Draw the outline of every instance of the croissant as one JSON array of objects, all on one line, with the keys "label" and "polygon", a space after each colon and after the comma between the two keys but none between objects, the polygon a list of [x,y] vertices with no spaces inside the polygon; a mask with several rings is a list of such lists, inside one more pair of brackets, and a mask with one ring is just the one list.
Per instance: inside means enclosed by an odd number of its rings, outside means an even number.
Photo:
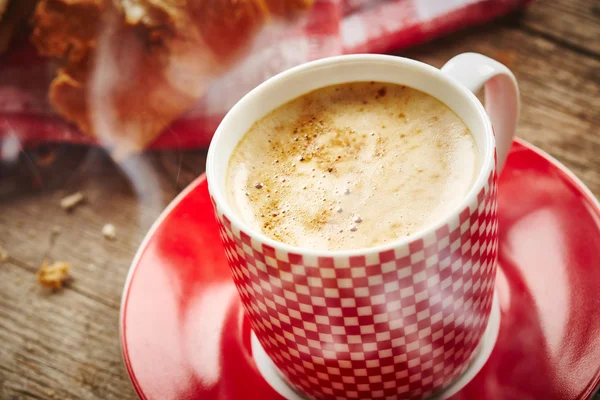
[{"label": "croissant", "polygon": [[8,0],[0,0],[0,20],[1,20],[5,12],[8,5]]},{"label": "croissant", "polygon": [[49,89],[50,102],[59,114],[76,125],[84,133],[96,136],[103,144],[127,152],[141,150],[154,140],[161,131],[190,107],[203,92],[209,79],[221,73],[239,59],[259,30],[272,18],[293,18],[311,6],[314,0],[39,0],[33,16],[32,42],[41,54],[59,59],[61,64]]}]

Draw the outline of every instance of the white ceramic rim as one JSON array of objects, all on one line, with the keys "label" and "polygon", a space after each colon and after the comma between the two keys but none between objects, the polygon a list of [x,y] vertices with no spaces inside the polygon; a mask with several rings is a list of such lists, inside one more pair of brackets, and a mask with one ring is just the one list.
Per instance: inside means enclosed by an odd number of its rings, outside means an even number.
[{"label": "white ceramic rim", "polygon": [[[374,254],[406,246],[417,239],[433,234],[436,230],[445,225],[460,212],[471,204],[476,203],[478,193],[486,184],[490,173],[495,166],[495,139],[490,119],[478,98],[460,83],[433,66],[414,60],[396,56],[367,54],[356,54],[331,57],[303,64],[283,72],[267,80],[245,95],[226,115],[217,129],[210,145],[207,158],[206,171],[209,193],[213,197],[218,209],[235,226],[262,243],[284,252],[312,257],[348,257]],[[304,72],[343,63],[363,63],[376,63],[395,64],[401,73],[402,68],[418,69],[420,73],[436,80],[443,80],[454,92],[456,96],[462,96],[471,106],[472,111],[484,128],[483,137],[484,143],[479,148],[482,160],[478,176],[470,191],[456,208],[442,219],[421,229],[413,234],[373,247],[344,250],[317,250],[290,245],[270,238],[246,224],[231,208],[226,198],[224,187],[217,187],[215,174],[218,167],[219,148],[229,131],[232,123],[256,97],[264,96],[267,91],[278,85],[285,86],[286,81],[296,75]],[[360,81],[362,79],[355,79],[347,82]],[[453,105],[445,104],[450,108],[454,110]]]}]

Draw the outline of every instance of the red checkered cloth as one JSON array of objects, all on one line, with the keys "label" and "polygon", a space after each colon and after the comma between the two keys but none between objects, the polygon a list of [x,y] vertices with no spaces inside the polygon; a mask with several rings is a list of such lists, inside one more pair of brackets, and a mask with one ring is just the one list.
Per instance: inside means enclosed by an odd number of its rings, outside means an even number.
[{"label": "red checkered cloth", "polygon": [[[165,130],[150,147],[155,148],[198,148],[207,147],[220,120],[235,102],[252,88],[273,75],[296,65],[327,56],[355,53],[384,53],[412,46],[471,25],[480,24],[524,6],[533,0],[318,0],[306,19],[289,30],[277,41],[267,46],[256,46],[243,61],[231,71],[211,84],[205,96],[187,113]],[[47,62],[32,62],[36,57],[31,49],[22,49],[0,58],[0,140],[8,139],[22,146],[34,145],[46,142],[64,142],[96,145],[95,138],[80,133],[72,126],[59,118],[48,103],[46,94],[51,75]]]}]

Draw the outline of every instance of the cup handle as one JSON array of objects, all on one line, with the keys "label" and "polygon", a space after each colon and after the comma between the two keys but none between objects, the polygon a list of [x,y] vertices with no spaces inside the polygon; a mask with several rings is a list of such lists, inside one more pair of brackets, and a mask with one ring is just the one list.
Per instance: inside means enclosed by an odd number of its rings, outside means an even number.
[{"label": "cup handle", "polygon": [[442,72],[455,79],[475,94],[485,87],[485,108],[490,118],[494,131],[496,143],[497,171],[501,172],[509,152],[515,132],[520,108],[520,98],[518,84],[512,72],[504,65],[486,56],[476,53],[464,53],[454,57],[441,68]]}]

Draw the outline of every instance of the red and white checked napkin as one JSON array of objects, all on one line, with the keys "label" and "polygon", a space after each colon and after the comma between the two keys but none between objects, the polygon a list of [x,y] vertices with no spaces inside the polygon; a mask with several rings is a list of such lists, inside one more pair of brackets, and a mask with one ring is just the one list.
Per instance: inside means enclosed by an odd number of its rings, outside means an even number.
[{"label": "red and white checked napkin", "polygon": [[[283,36],[265,46],[259,40],[247,57],[232,70],[212,83],[204,97],[187,113],[165,130],[150,148],[198,148],[207,147],[214,131],[224,115],[235,102],[256,85],[279,72],[305,62],[333,55],[356,53],[382,53],[406,48],[468,26],[482,23],[526,5],[532,0],[317,0],[309,14],[302,22],[287,30]],[[36,57],[30,48],[8,54],[0,62],[0,140],[11,138],[24,147],[46,142],[61,142],[96,144],[94,138],[80,133],[72,126],[55,115],[46,98],[48,84],[52,76],[47,62],[32,62]]]}]

